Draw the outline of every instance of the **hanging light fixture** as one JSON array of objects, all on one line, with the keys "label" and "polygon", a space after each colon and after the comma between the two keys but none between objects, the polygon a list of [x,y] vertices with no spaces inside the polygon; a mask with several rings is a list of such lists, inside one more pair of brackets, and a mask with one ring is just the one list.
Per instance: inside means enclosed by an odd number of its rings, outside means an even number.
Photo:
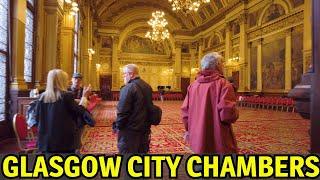
[{"label": "hanging light fixture", "polygon": [[181,11],[179,10],[186,12],[186,13],[192,11],[197,12],[199,8],[202,4],[209,3],[210,3],[210,0],[168,0],[172,7],[172,10],[175,11]]},{"label": "hanging light fixture", "polygon": [[152,27],[152,31],[150,32],[149,30],[146,34],[145,37],[150,39],[153,41],[159,41],[163,40],[168,39],[170,35],[168,30],[166,26],[167,26],[168,22],[167,21],[164,17],[165,13],[162,11],[157,11],[152,13],[152,17],[148,22],[148,24]]}]

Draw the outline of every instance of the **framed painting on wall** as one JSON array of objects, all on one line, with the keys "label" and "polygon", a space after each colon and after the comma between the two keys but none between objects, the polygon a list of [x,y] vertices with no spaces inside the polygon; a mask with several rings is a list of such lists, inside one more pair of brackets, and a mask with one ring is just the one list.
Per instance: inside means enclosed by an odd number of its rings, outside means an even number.
[{"label": "framed painting on wall", "polygon": [[281,39],[273,40],[273,41],[265,43],[262,47],[262,87],[263,91],[271,91],[278,92],[285,89],[285,38]]}]

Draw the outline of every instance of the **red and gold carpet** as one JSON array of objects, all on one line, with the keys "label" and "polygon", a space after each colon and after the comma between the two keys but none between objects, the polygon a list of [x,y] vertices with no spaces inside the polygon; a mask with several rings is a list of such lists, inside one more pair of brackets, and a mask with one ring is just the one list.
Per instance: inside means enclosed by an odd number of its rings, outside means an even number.
[{"label": "red and gold carpet", "polygon": [[[240,118],[233,126],[234,131],[237,140],[240,153],[245,154],[307,154],[310,144],[310,140],[308,132],[310,125],[310,121],[301,118],[298,114],[289,112],[283,112],[267,110],[257,110],[246,108],[240,109]],[[163,110],[163,118],[160,126],[152,126],[151,153],[157,153],[161,154],[176,153],[180,154],[192,152],[183,139],[184,127],[180,118],[180,111],[181,101],[167,101],[163,103],[156,102]],[[111,126],[116,116],[116,102],[101,102],[96,108],[93,113],[97,122],[96,127],[85,129],[82,140],[83,144],[81,151],[84,154],[112,154],[117,153],[117,143],[116,136],[112,134],[112,130]]]}]

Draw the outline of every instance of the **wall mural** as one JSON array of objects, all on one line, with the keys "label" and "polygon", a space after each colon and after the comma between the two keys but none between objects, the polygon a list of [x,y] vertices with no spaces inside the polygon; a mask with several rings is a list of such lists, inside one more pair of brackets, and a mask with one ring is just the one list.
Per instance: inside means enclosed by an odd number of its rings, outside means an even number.
[{"label": "wall mural", "polygon": [[218,8],[219,9],[223,8],[223,4],[222,4],[221,0],[215,0],[215,2],[214,0],[215,4]]},{"label": "wall mural", "polygon": [[300,5],[304,4],[304,0],[291,0],[293,3],[294,7],[300,6]]},{"label": "wall mural", "polygon": [[297,84],[300,82],[302,73],[303,73],[303,33],[299,33],[297,34],[293,34],[292,37],[292,66],[291,64],[292,72],[292,88]]},{"label": "wall mural", "polygon": [[216,35],[214,35],[211,40],[210,47],[214,47],[220,44],[220,38]]},{"label": "wall mural", "polygon": [[262,49],[262,78],[263,90],[280,90],[284,89],[285,85],[285,53],[285,39],[283,38],[284,39],[279,39],[269,43],[263,44]]},{"label": "wall mural", "polygon": [[166,54],[164,44],[162,43],[152,43],[149,39],[140,37],[135,35],[128,37],[123,44],[122,47],[123,52],[132,53],[154,54],[164,55]]},{"label": "wall mural", "polygon": [[253,27],[257,25],[258,19],[260,16],[260,14],[261,10],[257,11],[254,12],[249,14],[248,17],[248,22],[249,28]]},{"label": "wall mural", "polygon": [[255,46],[256,47],[251,47],[250,50],[250,71],[251,69],[250,76],[250,88],[253,92],[254,91],[257,89],[257,47]]},{"label": "wall mural", "polygon": [[236,35],[240,33],[240,26],[238,22],[234,22],[232,26],[232,29],[233,35]]},{"label": "wall mural", "polygon": [[112,41],[111,37],[103,37],[101,41],[101,47],[104,48],[112,48]]},{"label": "wall mural", "polygon": [[266,11],[262,21],[263,24],[271,21],[276,19],[285,14],[285,10],[284,9],[281,5],[277,4],[272,4]]},{"label": "wall mural", "polygon": [[183,53],[189,53],[190,52],[189,49],[189,45],[187,44],[182,44],[181,51]]}]

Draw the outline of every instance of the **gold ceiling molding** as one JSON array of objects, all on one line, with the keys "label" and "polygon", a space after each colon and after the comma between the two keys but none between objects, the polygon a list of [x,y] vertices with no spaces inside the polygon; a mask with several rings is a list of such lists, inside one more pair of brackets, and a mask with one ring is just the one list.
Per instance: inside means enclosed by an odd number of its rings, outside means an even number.
[{"label": "gold ceiling molding", "polygon": [[[172,33],[182,35],[193,36],[204,30],[208,28],[213,24],[219,21],[224,19],[226,15],[235,8],[242,4],[248,2],[241,0],[228,0],[230,1],[223,0],[221,4],[220,1],[217,5],[215,0],[211,0],[210,5],[206,5],[199,9],[198,13],[192,13],[187,16],[180,12],[175,13],[171,9],[170,4],[166,1],[144,0],[99,0],[95,1],[91,1],[91,2],[95,8],[96,16],[101,20],[97,24],[103,26],[105,22],[116,22],[115,20],[121,17],[131,17],[126,13],[131,9],[138,9],[137,13],[144,8],[148,9],[151,11],[155,9],[159,9],[164,11],[168,15],[172,16],[179,23],[181,27]],[[205,20],[203,21],[199,14],[205,15]],[[134,18],[130,18],[126,24],[130,23],[130,21],[134,21]],[[169,25],[171,21],[168,17]]]}]

